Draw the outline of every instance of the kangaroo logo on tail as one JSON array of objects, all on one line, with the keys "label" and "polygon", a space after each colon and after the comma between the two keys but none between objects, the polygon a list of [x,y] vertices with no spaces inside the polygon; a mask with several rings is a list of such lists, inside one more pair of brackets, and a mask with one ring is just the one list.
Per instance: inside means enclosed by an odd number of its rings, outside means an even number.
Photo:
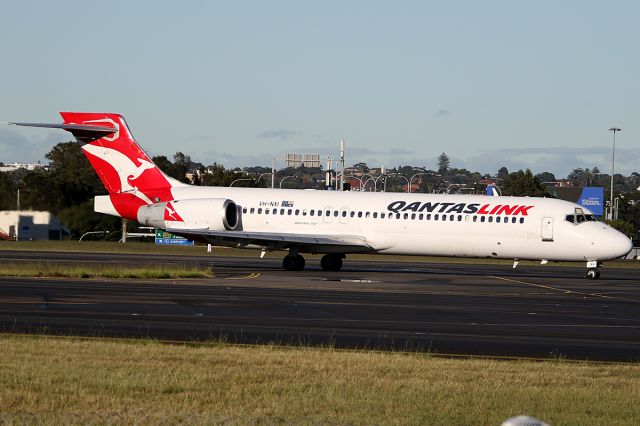
[{"label": "kangaroo logo on tail", "polygon": [[37,127],[57,128],[67,130],[75,136],[83,151],[107,190],[113,209],[122,217],[135,219],[139,208],[144,205],[174,200],[171,188],[186,185],[165,175],[151,160],[133,138],[123,116],[118,114],[106,113],[61,112],[64,124],[12,123],[17,125]]}]

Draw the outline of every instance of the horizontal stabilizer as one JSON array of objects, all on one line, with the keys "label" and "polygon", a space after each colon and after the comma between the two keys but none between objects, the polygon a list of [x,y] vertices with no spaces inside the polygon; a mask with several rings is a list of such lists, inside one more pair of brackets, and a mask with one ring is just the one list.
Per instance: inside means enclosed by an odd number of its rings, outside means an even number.
[{"label": "horizontal stabilizer", "polygon": [[119,130],[115,127],[90,125],[66,124],[39,123],[8,123],[11,125],[30,127],[52,128],[57,129],[62,129],[70,132],[80,141],[84,143],[89,143],[94,140],[98,139],[107,135],[115,133]]}]

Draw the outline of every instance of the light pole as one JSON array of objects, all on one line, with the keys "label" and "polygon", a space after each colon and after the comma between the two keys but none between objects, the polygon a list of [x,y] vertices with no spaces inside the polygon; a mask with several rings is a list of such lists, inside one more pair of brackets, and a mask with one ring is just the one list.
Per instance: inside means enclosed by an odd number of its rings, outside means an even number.
[{"label": "light pole", "polygon": [[260,174],[256,181],[256,185],[259,185],[260,180],[263,176],[268,175],[272,175],[273,177],[273,173],[262,173],[264,174]]},{"label": "light pole", "polygon": [[[407,183],[407,192],[410,192],[410,186],[409,179],[405,176],[403,174],[395,173],[393,174],[388,174],[387,177],[392,177],[390,176],[396,177],[404,178]],[[386,192],[386,185],[387,179],[385,179],[384,183],[384,187],[383,191]]]},{"label": "light pole", "polygon": [[84,233],[79,239],[79,241],[83,241],[82,240],[86,235],[93,234],[109,234],[110,231],[91,231]]},{"label": "light pole", "polygon": [[253,178],[239,178],[234,180],[230,183],[230,187],[232,187],[234,183],[238,182],[239,181],[253,181]]},{"label": "light pole", "polygon": [[371,177],[369,178],[363,182],[362,187],[363,189],[361,190],[365,191],[366,190],[366,186],[370,180],[374,182],[374,192],[377,192],[377,188],[376,179],[373,177]]},{"label": "light pole", "polygon": [[[361,183],[360,190],[363,191],[364,191],[364,186],[368,180],[373,179],[373,175],[372,177],[371,175],[366,173],[362,175],[360,179],[360,185]],[[365,177],[369,177],[366,179],[365,181]]]},{"label": "light pole", "polygon": [[288,178],[295,178],[295,176],[285,176],[279,183],[279,188],[282,189],[282,183]]},{"label": "light pole", "polygon": [[613,221],[613,212],[614,190],[614,185],[615,163],[615,146],[616,132],[621,131],[621,128],[613,127],[608,130],[613,132],[613,138],[612,161],[612,172],[611,177],[610,200],[610,204],[609,219]]},{"label": "light pole", "polygon": [[22,177],[18,174],[22,172],[20,168],[19,169],[15,169],[10,172],[10,175],[13,175],[14,180],[16,184],[17,193],[16,202],[16,210],[20,212],[20,186],[22,179]]}]

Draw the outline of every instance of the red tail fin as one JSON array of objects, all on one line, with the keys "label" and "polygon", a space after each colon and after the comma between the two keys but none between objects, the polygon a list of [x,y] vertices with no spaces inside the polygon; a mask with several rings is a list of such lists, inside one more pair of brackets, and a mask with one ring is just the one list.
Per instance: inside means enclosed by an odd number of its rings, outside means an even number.
[{"label": "red tail fin", "polygon": [[[105,113],[61,112],[65,125],[71,126],[76,125],[87,127],[75,131],[71,128],[66,129],[74,133],[83,151],[108,191],[115,210],[123,217],[136,219],[139,206],[172,200],[171,188],[185,185],[165,175],[151,160],[136,142],[132,136],[123,116],[117,114]],[[87,131],[88,126],[101,126],[102,132]],[[104,127],[114,128],[116,132],[105,134]]]}]

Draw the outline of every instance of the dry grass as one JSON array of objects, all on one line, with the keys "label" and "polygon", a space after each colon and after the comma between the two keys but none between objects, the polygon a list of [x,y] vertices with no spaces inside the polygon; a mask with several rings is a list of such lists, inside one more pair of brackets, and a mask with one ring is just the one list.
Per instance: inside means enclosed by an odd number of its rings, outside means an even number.
[{"label": "dry grass", "polygon": [[0,336],[0,423],[151,424],[193,423],[198,424],[361,424],[498,425],[508,417],[524,413],[538,417],[554,425],[593,424],[621,425],[636,424],[640,421],[640,366],[558,362],[444,359],[415,354],[348,352],[326,349],[262,347],[241,347],[218,344],[193,346],[141,342]]},{"label": "dry grass", "polygon": [[0,265],[0,276],[35,277],[56,277],[89,278],[101,277],[108,278],[131,278],[154,279],[183,278],[202,278],[213,277],[212,269],[180,265],[164,265],[135,267],[127,266],[95,265],[90,264],[76,265],[41,263],[16,264],[4,263]]}]

